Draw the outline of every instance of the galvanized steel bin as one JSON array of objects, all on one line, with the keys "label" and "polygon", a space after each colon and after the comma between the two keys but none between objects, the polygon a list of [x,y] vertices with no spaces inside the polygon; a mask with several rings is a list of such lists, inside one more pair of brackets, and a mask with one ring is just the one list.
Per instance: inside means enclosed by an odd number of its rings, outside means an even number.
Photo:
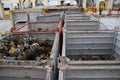
[{"label": "galvanized steel bin", "polygon": [[65,17],[65,19],[68,20],[91,20],[89,19],[93,18],[90,14],[86,13],[81,13],[71,14],[67,14],[66,12]]},{"label": "galvanized steel bin", "polygon": [[119,80],[120,78],[120,46],[119,48],[120,40],[119,42],[120,36],[120,32],[108,31],[64,31],[63,36],[63,44],[62,59],[60,56],[60,61],[59,66],[58,66],[60,70],[59,71],[59,80]]},{"label": "galvanized steel bin", "polygon": [[75,31],[88,30],[99,30],[100,26],[100,22],[97,20],[65,20],[64,30],[65,29],[69,31]]},{"label": "galvanized steel bin", "polygon": [[70,62],[66,64],[64,63],[62,63],[58,64],[63,66],[60,67],[59,74],[59,80],[119,80],[120,78],[120,66],[119,68],[120,64],[120,61],[86,61],[88,62],[84,61],[85,62],[81,61],[78,62],[74,61],[70,61]]},{"label": "galvanized steel bin", "polygon": [[38,16],[41,15],[41,11],[15,11],[17,12],[12,12],[11,15],[11,19],[14,20],[12,21],[16,23],[19,22],[26,22],[28,20],[32,20]]},{"label": "galvanized steel bin", "polygon": [[37,33],[33,32],[27,34],[23,33],[17,33],[19,32],[13,34],[12,33],[10,37],[14,37],[15,38],[17,36],[27,36],[25,35],[33,36],[38,39],[45,40],[47,39],[51,41],[49,42],[52,46],[52,47],[49,58],[44,60],[13,60],[15,59],[9,58],[12,60],[0,60],[0,80],[56,80],[56,75],[55,77],[56,71],[57,62],[57,58],[59,51],[59,33],[55,32],[41,32]]},{"label": "galvanized steel bin", "polygon": [[12,25],[10,26],[18,28],[29,20],[31,20],[31,21],[35,19],[37,16],[41,15],[41,12],[39,11],[30,11],[26,10],[28,11],[21,11],[11,12],[11,21]]}]

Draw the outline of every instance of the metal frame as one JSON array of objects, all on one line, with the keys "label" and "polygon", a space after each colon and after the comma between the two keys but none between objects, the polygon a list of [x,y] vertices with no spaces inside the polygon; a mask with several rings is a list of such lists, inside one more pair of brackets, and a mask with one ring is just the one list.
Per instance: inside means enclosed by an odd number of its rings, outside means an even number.
[{"label": "metal frame", "polygon": [[[30,32],[62,32],[62,19],[58,21],[58,20],[55,20],[55,21],[41,21],[41,22],[37,21],[37,22],[31,22],[31,21],[26,22],[23,26],[20,27],[20,28],[17,28],[16,30],[12,31],[12,33],[18,33],[19,34],[19,33],[30,33]],[[46,26],[46,27],[48,30],[36,30],[36,27],[43,28]],[[27,27],[28,28],[28,30],[22,30],[24,27]],[[50,26],[49,24],[53,25],[53,26]],[[55,26],[53,27],[53,26]]]}]

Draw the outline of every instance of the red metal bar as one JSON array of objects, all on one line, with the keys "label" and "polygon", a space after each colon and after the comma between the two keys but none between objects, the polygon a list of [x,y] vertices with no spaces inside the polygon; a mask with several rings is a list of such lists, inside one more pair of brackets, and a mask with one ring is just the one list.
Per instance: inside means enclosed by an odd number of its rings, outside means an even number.
[{"label": "red metal bar", "polygon": [[19,34],[32,33],[40,33],[44,32],[42,33],[51,32],[58,32],[58,30],[40,30],[38,31],[25,31],[17,32],[13,32],[13,34]]},{"label": "red metal bar", "polygon": [[60,34],[61,32],[62,34],[62,18],[59,22],[58,26]]},{"label": "red metal bar", "polygon": [[12,32],[15,32],[23,28],[31,22],[29,21],[27,21],[24,25],[17,29]]},{"label": "red metal bar", "polygon": [[[12,32],[12,33],[17,34],[21,34],[30,33],[34,33],[47,32],[58,32],[62,33],[62,19],[58,20],[60,21],[56,20],[52,21],[47,21],[37,22],[33,22],[27,21],[27,23],[26,23],[21,27]],[[53,22],[59,22],[58,27],[56,30],[34,30],[28,31],[24,31],[16,32],[21,29],[27,25],[33,23],[39,24],[42,23],[52,23]]]}]

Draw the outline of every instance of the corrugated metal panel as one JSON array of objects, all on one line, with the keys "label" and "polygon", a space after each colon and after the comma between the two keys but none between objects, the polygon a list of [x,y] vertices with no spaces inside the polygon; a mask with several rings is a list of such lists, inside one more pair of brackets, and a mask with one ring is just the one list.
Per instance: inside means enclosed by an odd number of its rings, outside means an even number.
[{"label": "corrugated metal panel", "polygon": [[93,55],[97,54],[95,55],[100,54],[98,55],[105,54],[111,54],[112,52],[114,37],[114,32],[110,32],[109,30],[108,32],[102,31],[104,32],[100,31],[102,32],[98,31],[99,32],[95,31],[82,31],[84,32],[77,31],[79,32],[73,31],[68,31],[64,33],[65,42],[64,40],[63,43],[64,41],[63,46],[65,46],[66,56],[69,55],[80,55],[87,54],[91,55],[95,54]]},{"label": "corrugated metal panel", "polygon": [[31,21],[35,21],[33,20],[35,19],[42,14],[41,13],[40,11],[35,11],[33,12],[32,10],[30,13],[29,11],[29,16]]},{"label": "corrugated metal panel", "polygon": [[17,13],[13,13],[13,17],[15,21],[14,20],[15,24],[17,22],[23,22],[24,20],[24,22],[28,20],[28,13],[26,12],[15,12]]},{"label": "corrugated metal panel", "polygon": [[98,30],[100,26],[100,22],[98,21],[88,20],[84,20],[86,21],[82,20],[81,21],[79,20],[66,20],[65,22],[65,26],[64,26],[66,30],[73,31],[86,30]]},{"label": "corrugated metal panel", "polygon": [[62,15],[60,14],[48,14],[41,16],[37,16],[37,21],[47,21],[58,20],[62,19]]},{"label": "corrugated metal panel", "polygon": [[33,30],[40,30],[38,29],[43,30],[57,30],[58,28],[58,26],[59,22],[50,22],[48,23],[31,23],[30,26],[31,28],[28,29]]}]

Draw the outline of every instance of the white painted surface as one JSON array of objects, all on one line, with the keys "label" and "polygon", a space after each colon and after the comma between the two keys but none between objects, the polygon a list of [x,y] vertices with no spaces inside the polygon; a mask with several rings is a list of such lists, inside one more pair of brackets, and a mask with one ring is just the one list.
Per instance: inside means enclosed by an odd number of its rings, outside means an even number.
[{"label": "white painted surface", "polygon": [[107,29],[111,30],[115,28],[117,26],[119,26],[120,28],[120,17],[110,17],[112,18],[108,17],[103,17],[105,18],[101,18],[100,21],[101,22],[104,24]]}]

